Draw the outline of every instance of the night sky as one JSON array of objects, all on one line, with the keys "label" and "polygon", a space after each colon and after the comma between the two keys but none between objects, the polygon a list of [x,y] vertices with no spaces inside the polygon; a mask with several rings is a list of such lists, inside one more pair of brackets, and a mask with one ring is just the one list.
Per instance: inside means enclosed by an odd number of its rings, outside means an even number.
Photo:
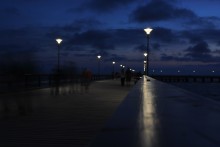
[{"label": "night sky", "polygon": [[31,64],[35,65],[40,73],[50,73],[57,63],[57,45],[55,39],[59,37],[63,39],[61,46],[61,66],[74,65],[80,69],[85,68],[89,68],[96,74],[98,65],[96,57],[99,53],[102,57],[101,64],[101,69],[102,73],[110,73],[112,69],[112,61],[116,62],[115,68],[119,71],[119,65],[122,64],[138,71],[143,71],[143,62],[144,58],[143,54],[147,46],[147,37],[143,29],[147,27],[153,28],[150,38],[150,43],[149,66],[151,74],[179,74],[220,75],[220,14],[220,0],[116,0],[13,0],[1,0],[0,11],[0,17],[1,21],[0,26],[1,37],[0,44],[0,62],[2,69],[11,64]]}]

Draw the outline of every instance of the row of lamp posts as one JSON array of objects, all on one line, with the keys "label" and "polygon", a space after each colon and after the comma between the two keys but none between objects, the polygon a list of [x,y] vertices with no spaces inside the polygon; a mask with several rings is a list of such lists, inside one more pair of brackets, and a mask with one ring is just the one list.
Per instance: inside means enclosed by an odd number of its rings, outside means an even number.
[{"label": "row of lamp posts", "polygon": [[[149,28],[144,29],[145,33],[146,31],[147,37],[147,50],[144,54],[144,74],[148,76],[149,74],[149,49],[150,33],[151,33],[153,29]],[[64,41],[60,38],[57,38],[56,41],[58,46],[57,59],[58,57],[57,62],[57,73],[59,76],[60,72],[60,50],[61,42]],[[99,55],[97,56],[98,62],[98,74],[100,77],[100,65],[101,55]],[[114,72],[114,66],[115,62],[114,61],[112,62],[113,66],[113,74]]]},{"label": "row of lamp posts", "polygon": [[149,54],[149,48],[150,34],[151,33],[153,29],[149,28],[144,29],[145,33],[146,31],[147,37],[147,50],[144,54],[145,57],[144,62],[144,74],[147,76],[149,76],[149,56],[150,52]]}]

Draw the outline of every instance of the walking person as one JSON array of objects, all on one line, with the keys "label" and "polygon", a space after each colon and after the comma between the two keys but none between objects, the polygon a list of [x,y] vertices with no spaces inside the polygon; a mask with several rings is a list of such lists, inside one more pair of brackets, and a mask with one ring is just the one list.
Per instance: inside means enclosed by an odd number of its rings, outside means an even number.
[{"label": "walking person", "polygon": [[120,78],[121,76],[121,86],[124,86],[125,80],[125,73],[123,68],[121,71]]}]

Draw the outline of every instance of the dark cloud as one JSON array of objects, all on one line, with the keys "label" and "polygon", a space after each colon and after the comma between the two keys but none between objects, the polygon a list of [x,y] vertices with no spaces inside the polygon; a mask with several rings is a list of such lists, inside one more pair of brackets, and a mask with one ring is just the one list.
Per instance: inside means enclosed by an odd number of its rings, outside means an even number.
[{"label": "dark cloud", "polygon": [[161,49],[161,45],[158,43],[152,43],[152,46],[153,50],[160,50]]},{"label": "dark cloud", "polygon": [[213,53],[216,54],[220,55],[220,50],[218,49],[219,50],[214,50]]},{"label": "dark cloud", "polygon": [[220,46],[220,40],[218,41],[217,42],[217,46]]},{"label": "dark cloud", "polygon": [[7,7],[9,8],[0,9],[0,18],[13,17],[11,16],[15,17],[20,15],[20,12],[17,8],[13,7]]},{"label": "dark cloud", "polygon": [[[143,53],[147,51],[147,46],[143,44],[137,46],[132,50],[140,52],[141,53]],[[150,49],[155,50],[153,51],[158,50],[156,51],[160,50],[161,46],[159,43],[153,43],[150,45]]]},{"label": "dark cloud", "polygon": [[138,7],[137,9],[132,12],[131,16],[131,20],[142,23],[144,22],[148,22],[161,21],[175,19],[185,19],[198,17],[192,11],[184,8],[178,8],[171,4],[166,1],[162,0],[152,0],[151,2],[143,6]]},{"label": "dark cloud", "polygon": [[206,29],[194,29],[182,31],[180,33],[181,35],[180,36],[181,38],[185,38],[189,40],[189,42],[194,44],[195,43],[202,42],[205,38],[206,40],[216,43],[217,45],[219,41],[220,31],[219,29],[212,28],[208,29],[210,28]]},{"label": "dark cloud", "polygon": [[190,58],[191,59],[195,61],[203,61],[203,62],[212,60],[212,57],[210,53],[211,53],[211,50],[210,50],[208,45],[207,42],[204,41],[200,42],[194,46],[190,47],[184,51],[186,52],[185,56]]},{"label": "dark cloud", "polygon": [[75,34],[71,40],[68,42],[75,45],[89,45],[93,47],[93,48],[100,49],[100,50],[103,49],[111,50],[114,49],[114,46],[111,41],[109,43],[109,39],[111,39],[112,35],[104,31],[98,30],[91,30],[81,33],[79,33]]},{"label": "dark cloud", "polygon": [[121,7],[119,6],[124,6],[131,3],[135,1],[136,0],[113,0],[109,1],[101,0],[88,0],[84,5],[84,6],[86,9],[90,8],[92,10],[99,12],[108,12],[115,9],[116,8]]},{"label": "dark cloud", "polygon": [[178,36],[177,37],[178,33],[173,31],[170,29],[159,27],[158,27],[154,29],[151,35],[152,37],[153,38],[160,42],[170,43],[173,42],[177,42],[177,41],[179,37]]},{"label": "dark cloud", "polygon": [[147,46],[142,44],[143,45],[140,45],[134,48],[134,50],[139,52],[143,53],[147,51]]},{"label": "dark cloud", "polygon": [[129,46],[130,45],[138,44],[142,44],[142,43],[147,41],[145,31],[144,33],[143,29],[114,29],[116,30],[111,30],[112,33],[114,38],[114,42],[119,45]]},{"label": "dark cloud", "polygon": [[190,19],[189,19],[182,24],[184,26],[192,28],[215,28],[216,26],[214,22],[215,21],[218,19],[211,19],[208,17],[195,17]]},{"label": "dark cloud", "polygon": [[189,43],[193,44],[203,41],[203,38],[200,33],[197,33],[193,30],[187,31],[189,30],[185,31],[182,31],[181,33],[181,37],[186,38],[189,40]]},{"label": "dark cloud", "polygon": [[184,61],[189,59],[185,57],[181,57],[174,55],[168,55],[164,53],[160,55],[162,56],[160,57],[161,61]]},{"label": "dark cloud", "polygon": [[128,59],[128,58],[122,55],[115,54],[111,54],[107,61],[115,61],[117,63],[118,62],[127,61]]},{"label": "dark cloud", "polygon": [[220,56],[213,56],[212,53],[216,53],[218,52],[217,50],[213,52],[212,52],[207,43],[208,42],[202,41],[200,42],[199,42],[193,46],[189,47],[185,50],[184,49],[184,54],[183,56],[173,55],[162,54],[161,56],[161,60],[164,61],[179,61],[192,62],[192,61],[208,63],[213,62],[220,62]]},{"label": "dark cloud", "polygon": [[93,29],[95,30],[90,30],[83,32],[79,32],[67,37],[68,42],[67,40],[66,44],[70,45],[69,49],[74,46],[80,46],[85,48],[86,49],[95,49],[100,51],[101,50],[113,50],[117,48],[120,48],[120,50],[132,49],[137,44],[143,44],[143,41],[145,44],[146,40],[147,42],[146,35],[143,30],[137,29],[113,29],[101,30]]}]

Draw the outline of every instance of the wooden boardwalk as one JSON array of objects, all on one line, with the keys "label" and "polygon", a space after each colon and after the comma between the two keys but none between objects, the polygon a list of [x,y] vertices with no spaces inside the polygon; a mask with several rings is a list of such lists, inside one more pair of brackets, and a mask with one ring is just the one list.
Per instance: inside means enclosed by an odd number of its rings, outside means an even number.
[{"label": "wooden boardwalk", "polygon": [[100,81],[92,83],[88,92],[84,93],[77,92],[71,93],[65,93],[58,96],[51,95],[49,88],[20,93],[0,95],[0,146],[4,147],[8,146],[13,147],[37,147],[41,146],[52,147],[81,147],[88,146],[92,139],[94,139],[104,125],[128,93],[132,87],[120,87],[120,81],[116,80],[107,80],[105,81]]}]

